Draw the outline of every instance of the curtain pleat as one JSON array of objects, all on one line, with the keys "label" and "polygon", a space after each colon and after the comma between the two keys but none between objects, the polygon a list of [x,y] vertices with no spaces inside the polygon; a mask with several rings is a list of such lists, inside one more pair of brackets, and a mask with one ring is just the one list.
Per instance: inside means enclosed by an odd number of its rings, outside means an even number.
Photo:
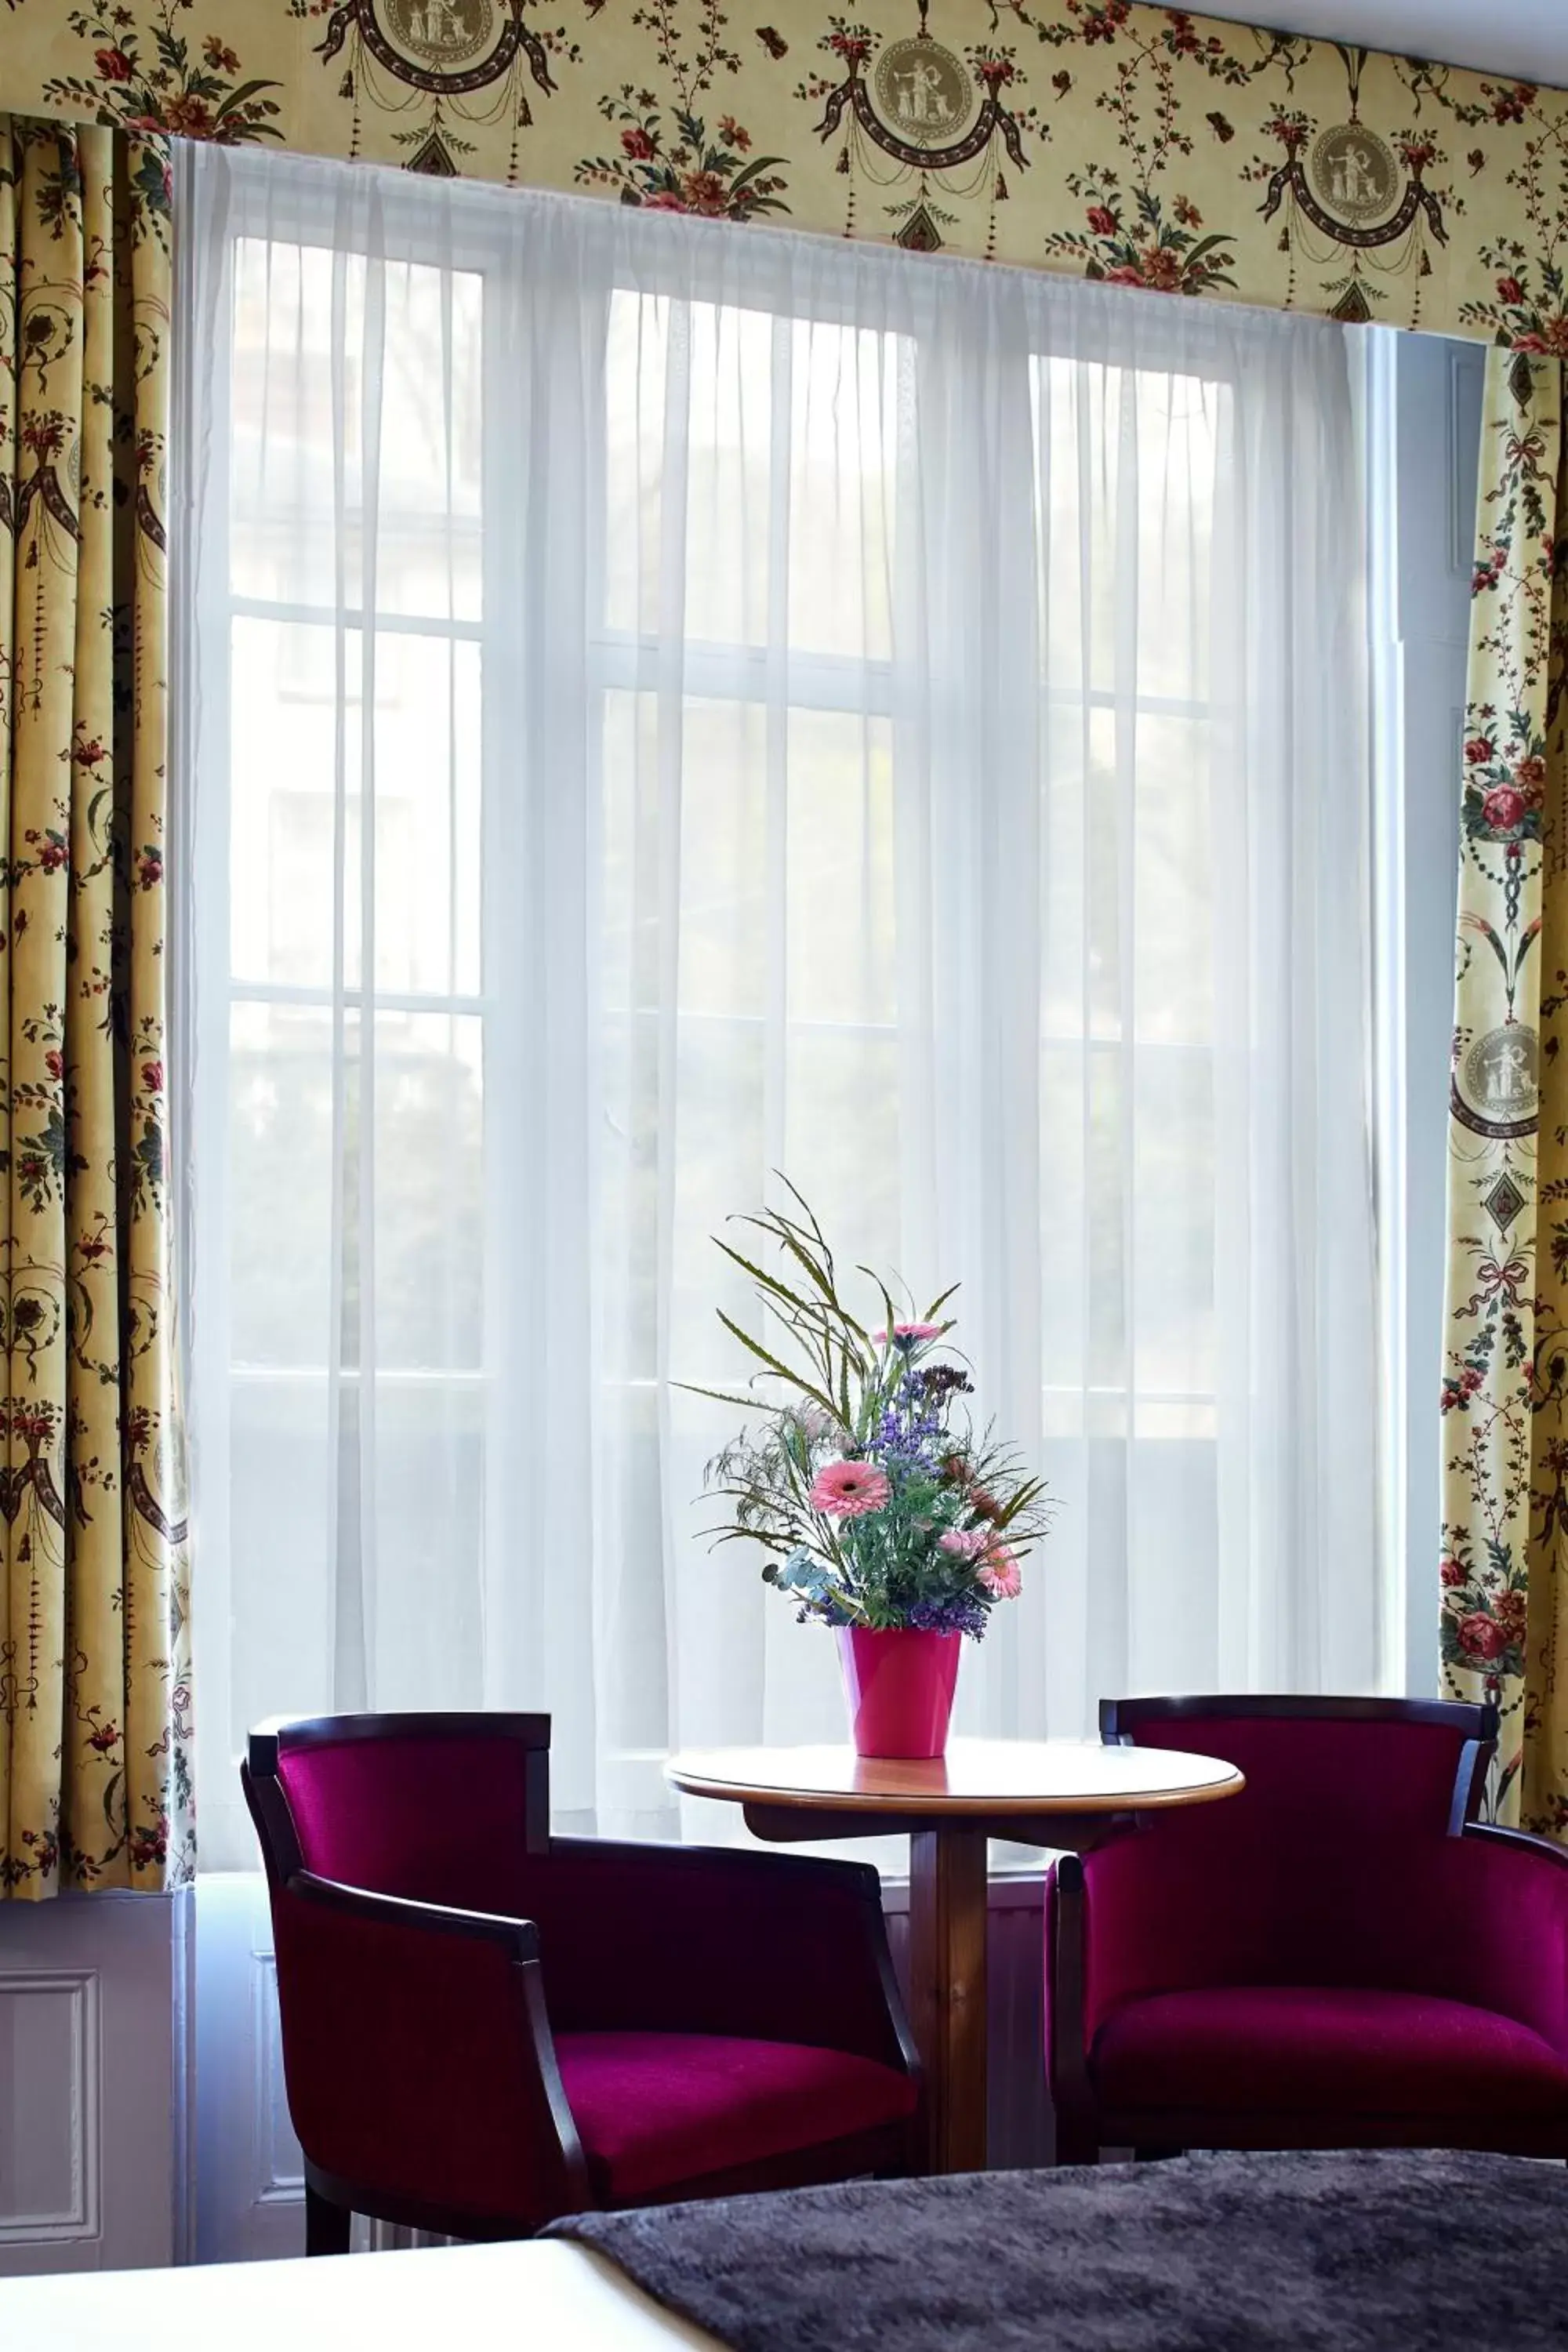
[{"label": "curtain pleat", "polygon": [[1499,349],[1489,356],[1483,423],[1463,767],[1456,1021],[1449,1122],[1449,1271],[1443,1388],[1445,1494],[1440,1632],[1444,1683],[1453,1695],[1493,1701],[1503,1729],[1491,1801],[1498,1818],[1561,1836],[1568,1832],[1568,867],[1564,687],[1568,679],[1568,467],[1564,461],[1563,367],[1558,359]]},{"label": "curtain pleat", "polygon": [[788,226],[847,242],[878,240],[1155,290],[1475,337],[1536,335],[1564,350],[1562,225],[1568,193],[1568,94],[1535,80],[1424,63],[1347,39],[1309,38],[1134,0],[1016,0],[1006,8],[885,6],[858,21],[807,0],[728,0],[727,6],[587,5],[553,13],[510,0],[8,0],[3,13],[5,86],[16,107],[220,147],[388,164],[440,184],[458,177],[585,194],[636,211]]},{"label": "curtain pleat", "polygon": [[6,841],[0,901],[0,980],[5,987],[4,1167],[4,1617],[0,1633],[0,1882],[8,1895],[37,1900],[68,1887],[162,1888],[192,1874],[186,1534],[166,1213],[163,841],[166,782],[165,533],[171,267],[169,181],[162,142],[0,117],[0,817]]},{"label": "curtain pleat", "polygon": [[661,1768],[672,1746],[843,1736],[833,1646],[761,1583],[758,1558],[710,1545],[702,1472],[740,1416],[705,1395],[747,1375],[714,1310],[752,1311],[710,1238],[788,1174],[819,1211],[843,1264],[900,1268],[923,1298],[952,1280],[980,1403],[1061,1498],[1053,1538],[960,1679],[963,1731],[1092,1735],[1095,1696],[1129,1687],[1375,1688],[1390,1638],[1376,1556],[1374,1301],[1367,1112],[1367,784],[1353,428],[1343,338],[1332,328],[530,196],[203,151],[180,218],[203,317],[192,442],[211,451],[188,520],[197,656],[184,677],[201,797],[192,886],[198,1187],[193,1214],[203,1603],[216,1630],[203,1853],[243,1867],[251,1843],[229,1763],[250,1721],[350,1705],[550,1707],[557,1825],[625,1835],[680,1828]]}]

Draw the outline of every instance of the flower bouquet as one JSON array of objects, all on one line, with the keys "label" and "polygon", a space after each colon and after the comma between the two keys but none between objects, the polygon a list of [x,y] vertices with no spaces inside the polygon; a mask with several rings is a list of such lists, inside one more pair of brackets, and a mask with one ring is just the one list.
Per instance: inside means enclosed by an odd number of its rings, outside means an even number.
[{"label": "flower bouquet", "polygon": [[720,1320],[760,1366],[750,1385],[773,1384],[773,1395],[699,1391],[763,1415],[707,1465],[706,1488],[731,1507],[714,1539],[754,1541],[769,1555],[762,1575],[796,1602],[798,1618],[835,1628],[859,1753],[937,1756],[944,1747],[962,1636],[983,1637],[992,1608],[1019,1593],[1024,1555],[1047,1534],[1052,1508],[1042,1480],[1025,1475],[1015,1454],[973,1426],[966,1402],[973,1384],[948,1339],[950,1287],[920,1315],[901,1318],[889,1288],[866,1268],[884,1314],[880,1328],[861,1323],[841,1298],[834,1259],[816,1216],[791,1186],[797,1215],[771,1210],[739,1219],[772,1244],[779,1270],[773,1273],[722,1239],[716,1244],[752,1281],[778,1342],[771,1348],[721,1311]]}]

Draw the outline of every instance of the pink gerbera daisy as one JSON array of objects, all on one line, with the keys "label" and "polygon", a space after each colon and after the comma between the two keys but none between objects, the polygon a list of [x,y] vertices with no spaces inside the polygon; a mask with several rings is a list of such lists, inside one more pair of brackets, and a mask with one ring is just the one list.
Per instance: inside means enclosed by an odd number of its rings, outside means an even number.
[{"label": "pink gerbera daisy", "polygon": [[1021,1565],[1014,1552],[1005,1544],[992,1544],[983,1559],[977,1570],[978,1581],[996,1599],[1012,1599],[1020,1593],[1022,1582]]},{"label": "pink gerbera daisy", "polygon": [[[895,1346],[907,1347],[942,1338],[945,1328],[942,1324],[929,1322],[907,1322],[895,1324],[890,1336]],[[887,1346],[889,1337],[889,1331],[882,1329],[872,1334],[873,1344],[879,1347]]]},{"label": "pink gerbera daisy", "polygon": [[825,1465],[816,1475],[808,1496],[813,1508],[828,1516],[847,1519],[869,1515],[881,1509],[890,1498],[890,1485],[884,1472],[865,1462],[839,1461]]}]

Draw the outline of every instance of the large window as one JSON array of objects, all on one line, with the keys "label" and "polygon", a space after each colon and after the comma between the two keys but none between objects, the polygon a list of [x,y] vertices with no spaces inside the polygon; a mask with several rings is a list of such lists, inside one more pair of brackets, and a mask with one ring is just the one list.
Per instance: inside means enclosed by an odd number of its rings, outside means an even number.
[{"label": "large window", "polygon": [[700,1475],[728,1417],[689,1390],[738,1372],[713,1309],[743,1306],[707,1237],[785,1171],[822,1212],[847,1260],[901,1265],[919,1286],[952,1279],[984,1406],[1043,1466],[1062,1499],[1058,1532],[1024,1599],[964,1669],[961,1725],[1079,1733],[1112,1686],[1374,1682],[1387,1650],[1373,1529],[1364,775],[1351,415],[1337,330],[492,192],[216,154],[192,167],[193,298],[213,324],[193,400],[205,461],[188,522],[194,604],[195,1352],[208,1864],[244,1855],[226,1783],[247,1720],[329,1706],[533,1703],[553,1710],[559,1809],[605,1827],[668,1827],[661,1759],[678,1741],[832,1735],[839,1720],[829,1647],[701,1536]]}]

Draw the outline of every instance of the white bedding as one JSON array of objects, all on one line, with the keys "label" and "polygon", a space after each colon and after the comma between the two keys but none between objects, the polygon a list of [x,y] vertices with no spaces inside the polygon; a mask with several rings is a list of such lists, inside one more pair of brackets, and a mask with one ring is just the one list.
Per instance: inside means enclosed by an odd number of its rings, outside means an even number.
[{"label": "white bedding", "polygon": [[440,2250],[0,2281],[0,2345],[5,2352],[722,2352],[715,2338],[663,2311],[602,2256],[564,2242],[524,2242]]}]

